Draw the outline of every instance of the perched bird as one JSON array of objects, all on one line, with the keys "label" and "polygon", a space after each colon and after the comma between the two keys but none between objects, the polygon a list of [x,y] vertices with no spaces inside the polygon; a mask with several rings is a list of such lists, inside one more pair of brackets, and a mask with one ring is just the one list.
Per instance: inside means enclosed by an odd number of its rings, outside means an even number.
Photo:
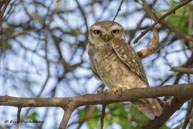
[{"label": "perched bird", "polygon": [[[111,89],[125,89],[140,88],[144,88],[149,87],[148,81],[147,81],[141,61],[136,52],[126,43],[125,39],[124,28],[119,24],[115,22],[111,21],[101,21],[103,22],[98,22],[92,25],[89,30],[89,37],[88,52],[90,61],[90,65],[93,73],[96,78],[99,79],[107,86]],[[140,110],[145,114],[148,118],[153,119],[157,116],[161,115],[163,109],[159,102],[156,98],[147,98],[143,99],[139,99],[131,102]]]}]

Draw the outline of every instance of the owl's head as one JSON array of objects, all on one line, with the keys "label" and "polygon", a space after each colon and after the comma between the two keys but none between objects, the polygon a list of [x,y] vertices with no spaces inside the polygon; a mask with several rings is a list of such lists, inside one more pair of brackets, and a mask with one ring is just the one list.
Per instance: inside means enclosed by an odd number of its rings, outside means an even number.
[{"label": "owl's head", "polygon": [[101,21],[103,22],[98,22],[94,24],[90,27],[89,34],[89,40],[91,43],[92,44],[99,43],[103,43],[105,42],[110,43],[108,42],[114,38],[123,39],[125,38],[124,34],[124,30],[122,26],[119,24],[115,22],[111,21]]}]

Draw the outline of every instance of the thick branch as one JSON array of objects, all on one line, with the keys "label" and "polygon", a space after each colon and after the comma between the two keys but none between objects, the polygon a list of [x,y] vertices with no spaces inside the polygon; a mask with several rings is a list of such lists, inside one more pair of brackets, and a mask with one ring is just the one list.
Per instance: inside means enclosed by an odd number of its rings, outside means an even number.
[{"label": "thick branch", "polygon": [[159,87],[141,88],[131,89],[123,92],[121,97],[120,95],[120,97],[112,93],[104,94],[89,94],[71,97],[61,98],[22,98],[18,97],[2,96],[0,98],[0,105],[23,107],[64,107],[70,103],[68,102],[73,102],[73,103],[75,107],[86,105],[106,104],[107,104],[124,101],[139,99],[144,98],[154,98],[164,96],[173,96],[179,98],[192,98],[193,96],[193,84],[179,84],[181,85],[165,86]]},{"label": "thick branch", "polygon": [[[62,129],[66,127],[71,114],[74,110],[76,108],[80,106],[86,105],[107,104],[124,101],[139,99],[144,98],[154,98],[164,96],[174,96],[179,99],[175,99],[174,104],[172,103],[167,110],[167,107],[166,109],[161,116],[155,119],[153,123],[158,123],[156,122],[160,123],[156,125],[151,123],[152,129],[156,129],[153,127],[161,126],[164,122],[168,120],[171,115],[178,109],[179,109],[184,102],[188,99],[193,97],[193,84],[180,84],[182,85],[165,86],[161,87],[141,88],[132,89],[122,92],[121,96],[115,96],[117,95],[112,93],[100,94],[90,94],[71,97],[63,98],[24,98],[5,96],[1,96],[0,99],[0,105],[12,106],[23,107],[61,107],[65,109],[66,109],[66,111],[61,122],[60,127]],[[147,125],[148,129],[151,129],[149,125]],[[183,100],[178,102],[177,100]],[[174,108],[169,108],[172,107]]]}]

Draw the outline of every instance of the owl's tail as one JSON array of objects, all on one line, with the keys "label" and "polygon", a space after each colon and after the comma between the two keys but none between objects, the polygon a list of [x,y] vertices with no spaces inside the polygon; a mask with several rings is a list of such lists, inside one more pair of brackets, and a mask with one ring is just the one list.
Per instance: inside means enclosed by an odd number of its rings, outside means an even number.
[{"label": "owl's tail", "polygon": [[148,98],[146,99],[141,99],[131,102],[136,105],[137,108],[145,114],[148,118],[152,120],[155,119],[155,116],[160,116],[162,113],[163,109],[160,103],[157,99]]}]

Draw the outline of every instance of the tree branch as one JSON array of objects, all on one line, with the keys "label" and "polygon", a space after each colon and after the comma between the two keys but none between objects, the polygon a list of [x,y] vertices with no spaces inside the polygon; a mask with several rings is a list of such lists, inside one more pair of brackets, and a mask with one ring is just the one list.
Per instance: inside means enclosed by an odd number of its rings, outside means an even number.
[{"label": "tree branch", "polygon": [[[134,43],[137,43],[139,39],[141,39],[149,30],[154,29],[152,28],[166,17],[173,13],[176,13],[174,12],[190,2],[191,1],[193,0],[185,0],[183,1],[178,5],[174,8],[169,11],[165,14],[161,16],[158,20],[145,31],[140,34],[135,40]],[[143,0],[143,3],[146,3],[145,0]],[[148,6],[146,5],[144,5],[144,8]],[[186,38],[188,38],[187,36]],[[192,38],[189,39],[192,39],[193,40]]]},{"label": "tree branch", "polygon": [[149,55],[155,51],[158,46],[159,42],[159,37],[158,33],[156,29],[153,29],[153,37],[152,44],[147,48],[138,52],[137,53],[140,58],[143,58]]},{"label": "tree branch", "polygon": [[81,13],[81,14],[83,17],[86,28],[86,36],[84,37],[88,38],[88,31],[89,31],[87,19],[86,13],[85,13],[78,0],[75,0],[76,3]]},{"label": "tree branch", "polygon": [[76,108],[74,104],[73,103],[69,103],[65,108],[65,110],[62,120],[60,124],[59,129],[66,129],[67,125],[68,122],[72,113]]},{"label": "tree branch", "polygon": [[17,116],[17,121],[20,121],[21,107],[18,107]]},{"label": "tree branch", "polygon": [[101,117],[101,122],[100,129],[103,129],[104,122],[105,114],[106,105],[104,104],[103,104]]},{"label": "tree branch", "polygon": [[1,96],[0,99],[0,105],[23,107],[63,107],[67,106],[70,102],[75,103],[75,107],[80,106],[87,105],[106,104],[125,101],[138,99],[145,98],[154,98],[164,96],[173,96],[179,98],[192,98],[193,96],[193,83],[191,84],[183,84],[168,86],[151,87],[147,88],[142,88],[130,89],[123,92],[122,91],[122,96],[116,96],[116,95],[112,93],[100,94],[89,94],[71,97],[61,98],[23,98],[19,97]]},{"label": "tree branch", "polygon": [[193,74],[193,70],[191,69],[186,68],[182,67],[171,67],[170,71],[173,71],[182,73]]},{"label": "tree branch", "polygon": [[189,120],[190,116],[193,106],[193,100],[192,98],[188,107],[186,115],[182,129],[186,129],[186,127],[190,119]]},{"label": "tree branch", "polygon": [[[86,105],[107,104],[124,101],[133,100],[144,98],[155,98],[163,96],[173,96],[179,99],[173,99],[168,109],[166,106],[166,108],[161,116],[155,119],[155,122],[161,122],[157,125],[161,125],[178,109],[179,109],[182,104],[188,99],[193,97],[193,83],[191,84],[184,84],[169,86],[158,87],[142,88],[130,89],[123,92],[122,92],[121,96],[115,96],[117,95],[113,93],[95,94],[89,94],[71,97],[61,98],[22,98],[18,97],[2,96],[0,98],[0,105],[12,106],[23,107],[61,107],[65,109],[66,111],[64,114],[60,127],[62,129],[67,126],[67,123],[69,119],[71,114],[74,110],[76,108],[80,106]],[[152,127],[153,127],[157,126],[155,125],[152,124]]]},{"label": "tree branch", "polygon": [[155,120],[151,120],[145,125],[144,125],[142,129],[158,129],[172,116],[176,111],[176,110],[180,109],[180,108],[185,102],[186,101],[188,100],[186,99],[180,99],[174,98],[171,102],[171,103],[166,105],[164,108],[163,112],[161,116],[155,118]]},{"label": "tree branch", "polygon": [[121,7],[123,3],[124,0],[121,0],[121,2],[115,16],[114,17],[112,21],[115,21],[116,18],[121,9]]}]

